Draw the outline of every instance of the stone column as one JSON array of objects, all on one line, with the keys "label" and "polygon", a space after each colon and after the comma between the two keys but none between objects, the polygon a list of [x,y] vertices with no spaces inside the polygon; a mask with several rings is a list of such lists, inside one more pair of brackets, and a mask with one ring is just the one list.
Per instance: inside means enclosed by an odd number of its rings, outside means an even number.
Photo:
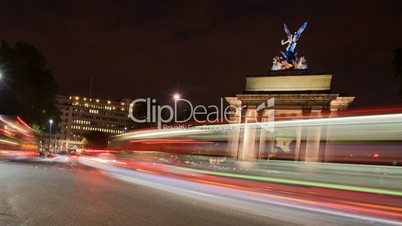
[{"label": "stone column", "polygon": [[242,122],[242,103],[238,98],[234,97],[225,97],[226,101],[230,104],[230,106],[234,111],[234,112],[230,117],[230,124],[238,124],[240,125],[232,125],[229,131],[228,132],[228,136],[227,155],[234,158],[238,158],[239,154],[239,147],[241,132],[241,128],[240,123]]},{"label": "stone column", "polygon": [[[307,128],[306,141],[305,157],[305,161],[316,162],[320,161],[320,148],[321,138],[322,126],[313,126]],[[316,116],[313,118],[321,118],[321,110],[312,110],[311,115],[312,116]]]},{"label": "stone column", "polygon": [[302,130],[301,126],[299,126],[295,128],[296,135],[295,146],[295,161],[298,161],[300,157],[301,140],[302,136]]},{"label": "stone column", "polygon": [[256,138],[256,125],[253,123],[257,122],[257,114],[256,109],[247,109],[245,116],[244,130],[244,134],[243,139],[241,150],[239,154],[239,159],[244,160],[249,160],[256,159],[257,155]]},{"label": "stone column", "polygon": [[[336,154],[336,146],[335,146],[333,141],[332,141],[334,138],[334,130],[336,130],[336,126],[330,125],[327,127],[325,139],[326,143],[325,144],[325,150],[323,162],[329,162],[337,160],[338,158]],[[328,118],[332,118],[337,116],[337,110],[335,111],[331,111],[330,116],[329,114]]]},{"label": "stone column", "polygon": [[321,133],[321,127],[311,127],[307,129],[306,148],[305,157],[305,161],[316,162],[319,160],[320,143]]},{"label": "stone column", "polygon": [[[266,149],[266,138],[268,131],[263,127],[265,126],[260,126],[260,137],[258,150],[258,154],[257,158],[260,159],[265,158],[263,157],[267,156]],[[260,121],[261,123],[265,123],[268,122],[268,110],[263,110],[263,114],[262,112]]]},{"label": "stone column", "polygon": [[[231,126],[230,130],[228,132],[228,148],[227,152],[230,157],[237,158],[239,154],[239,144],[240,140],[241,126],[239,125],[235,125],[237,126]],[[230,118],[231,120],[231,124],[239,124],[241,123],[241,109],[242,108],[238,107],[235,110],[235,114]]]}]

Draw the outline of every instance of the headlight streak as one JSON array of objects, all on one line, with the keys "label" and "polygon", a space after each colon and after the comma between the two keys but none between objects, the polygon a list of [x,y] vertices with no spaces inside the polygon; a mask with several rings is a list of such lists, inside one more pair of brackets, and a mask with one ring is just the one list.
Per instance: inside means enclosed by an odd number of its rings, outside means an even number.
[{"label": "headlight streak", "polygon": [[180,170],[193,172],[207,174],[212,175],[229,177],[241,179],[248,179],[260,181],[288,184],[295,185],[310,186],[326,188],[352,191],[372,193],[398,196],[402,196],[402,192],[390,190],[374,188],[369,188],[365,187],[355,186],[336,184],[317,182],[297,180],[280,178],[266,177],[259,176],[253,175],[237,174],[224,172],[212,171],[204,170],[179,167]]},{"label": "headlight streak", "polygon": [[225,131],[229,129],[239,129],[245,126],[259,128],[273,123],[275,129],[279,128],[296,127],[300,126],[305,127],[323,126],[350,125],[388,124],[392,125],[400,122],[402,127],[402,114],[384,114],[382,115],[354,116],[327,118],[305,119],[288,120],[284,121],[266,122],[239,124],[231,124],[209,125],[197,126],[186,129],[181,128],[179,129],[171,129],[167,130],[163,129],[159,129],[129,132],[125,134],[117,135],[116,138],[121,140],[125,140],[145,138],[158,138],[178,136],[193,135],[208,134],[220,131]]},{"label": "headlight streak", "polygon": [[119,136],[126,139],[135,139],[149,137],[158,137],[175,135],[179,135],[196,134],[205,133],[209,131],[193,129],[189,130],[185,130],[181,129],[182,130],[167,130],[169,131],[163,130],[155,130],[143,132],[133,132],[121,135]]},{"label": "headlight streak", "polygon": [[[303,199],[298,198],[294,198],[285,196],[275,195],[264,193],[257,192],[250,190],[245,189],[238,186],[228,185],[221,183],[214,182],[203,180],[195,180],[203,183],[207,183],[213,185],[211,186],[221,187],[223,186],[229,189],[240,189],[243,191],[251,194],[280,199],[298,202],[300,203],[309,204],[317,206],[327,207],[346,210],[345,209],[361,211],[367,212],[384,215],[388,215],[394,217],[402,218],[402,214],[390,212],[379,210],[370,209],[362,207],[353,206],[334,203],[326,202],[322,202]],[[392,210],[401,211],[402,211],[402,209],[400,208],[393,208],[391,207]],[[364,202],[363,204],[357,203],[352,203],[356,205],[364,206]],[[375,205],[377,209],[379,206]],[[391,208],[385,208],[389,210]],[[380,206],[380,207],[383,208],[385,207]],[[373,205],[370,206],[373,207]],[[370,205],[365,205],[368,206]]]},{"label": "headlight streak", "polygon": [[[85,164],[103,170],[109,175],[125,181],[146,186],[152,188],[174,193],[179,195],[186,196],[211,202],[217,202],[218,199],[222,199],[220,203],[231,203],[236,202],[243,203],[235,206],[252,212],[258,214],[265,209],[259,204],[264,203],[268,205],[273,205],[283,206],[326,214],[362,220],[368,223],[378,223],[383,224],[402,225],[398,219],[402,219],[401,208],[386,207],[361,203],[340,203],[325,201],[318,201],[282,195],[278,195],[267,193],[262,193],[238,186],[205,180],[194,177],[191,181],[181,180],[163,175],[155,175],[160,173],[153,171],[137,169],[137,172],[108,165],[95,165],[83,162]],[[389,217],[392,219],[385,219],[377,216]],[[217,189],[215,190],[207,189],[210,186]],[[386,210],[397,211],[399,212],[389,212]],[[179,167],[180,171],[183,168]]]},{"label": "headlight streak", "polygon": [[2,143],[14,145],[16,146],[20,144],[18,143],[7,140],[3,139],[0,139],[0,143]]},{"label": "headlight streak", "polygon": [[[401,167],[396,167],[402,163],[400,148],[402,144],[402,113],[356,116],[342,116],[320,115],[315,118],[287,118],[283,121],[250,123],[207,125],[135,131],[116,136],[112,143],[117,151],[107,158],[116,158],[127,164],[118,166],[117,161],[106,159],[90,159],[96,162],[114,167],[120,167],[146,174],[163,177],[168,180],[173,178],[231,190],[235,192],[240,190],[256,197],[254,201],[265,201],[261,196],[267,197],[281,203],[295,202],[291,206],[322,208],[324,212],[339,211],[341,216],[362,214],[363,218],[385,223],[395,223],[394,219],[402,219],[402,188],[398,182],[402,176]],[[252,142],[239,148],[230,146],[240,137],[240,141],[249,128],[253,128],[255,144],[258,148],[253,149]],[[258,157],[237,159],[235,154],[248,148]],[[264,125],[274,124],[275,131],[264,132]],[[191,190],[186,192],[207,195],[205,191]],[[312,143],[320,147],[316,152],[310,150]],[[320,155],[315,159],[306,159],[313,154]],[[281,158],[275,155],[278,153],[290,158]],[[389,221],[380,221],[388,218],[393,220]],[[364,164],[381,164],[385,165],[366,165]]]}]

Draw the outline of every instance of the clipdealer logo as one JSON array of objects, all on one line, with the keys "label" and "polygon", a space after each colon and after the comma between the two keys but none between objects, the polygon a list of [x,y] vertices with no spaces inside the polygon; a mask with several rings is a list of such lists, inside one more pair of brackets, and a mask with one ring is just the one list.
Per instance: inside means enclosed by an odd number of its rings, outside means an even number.
[{"label": "clipdealer logo", "polygon": [[[129,107],[129,113],[128,117],[137,124],[146,123],[156,123],[159,130],[163,127],[166,128],[165,124],[174,123],[179,123],[194,122],[202,124],[203,123],[229,123],[236,122],[230,117],[235,109],[235,115],[241,115],[241,112],[248,107],[244,105],[235,107],[231,105],[225,106],[223,97],[222,99],[221,97],[219,106],[217,105],[210,105],[206,106],[202,105],[193,105],[188,99],[179,99],[175,100],[174,105],[161,105],[157,104],[157,100],[152,98],[141,98],[133,100]],[[274,112],[273,108],[275,104],[274,98],[271,98],[257,106],[256,111],[259,112],[268,109],[268,121],[258,122],[257,123],[260,127],[269,131],[274,132]],[[140,116],[136,115],[136,109],[140,106],[142,106],[144,115]],[[183,109],[186,109],[185,114],[183,114]]]}]

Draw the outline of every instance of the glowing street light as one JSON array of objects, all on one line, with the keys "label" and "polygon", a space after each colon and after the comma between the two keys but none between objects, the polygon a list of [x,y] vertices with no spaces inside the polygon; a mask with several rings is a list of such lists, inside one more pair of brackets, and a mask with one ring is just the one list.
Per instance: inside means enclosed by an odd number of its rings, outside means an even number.
[{"label": "glowing street light", "polygon": [[52,136],[52,129],[53,119],[49,119],[49,121],[48,121],[50,125],[49,126],[49,135],[50,133],[49,138],[48,149],[50,152],[50,148]]},{"label": "glowing street light", "polygon": [[173,99],[176,100],[177,100],[181,99],[181,95],[177,93],[173,95]]},{"label": "glowing street light", "polygon": [[50,128],[50,135],[51,133],[53,121],[53,119],[51,119],[49,120]]},{"label": "glowing street light", "polygon": [[173,96],[175,113],[174,112],[175,116],[174,115],[175,119],[181,118],[181,114],[179,114],[179,108],[180,110],[179,106],[178,101],[179,100],[181,99],[181,95],[179,93],[175,93]]}]

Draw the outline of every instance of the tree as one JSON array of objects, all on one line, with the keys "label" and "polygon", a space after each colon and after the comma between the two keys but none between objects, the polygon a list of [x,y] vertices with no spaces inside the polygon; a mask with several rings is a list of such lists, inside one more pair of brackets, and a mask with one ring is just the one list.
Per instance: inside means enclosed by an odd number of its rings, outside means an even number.
[{"label": "tree", "polygon": [[[87,149],[87,147],[94,148],[106,148],[108,144],[108,142],[109,136],[105,133],[97,131],[92,131],[90,132],[84,136],[83,143],[83,144]],[[87,144],[84,144],[85,143]]]},{"label": "tree", "polygon": [[41,126],[36,123],[33,123],[32,125],[32,129],[39,135],[42,133],[42,129]]},{"label": "tree", "polygon": [[402,95],[402,48],[399,48],[393,51],[393,60],[392,62],[394,74],[396,78],[399,82],[399,92],[398,90],[399,95]]},{"label": "tree", "polygon": [[87,138],[84,137],[81,141],[82,145],[85,147],[87,147],[89,143],[88,142]]},{"label": "tree", "polygon": [[46,67],[46,59],[37,48],[30,44],[22,42],[18,42],[12,47],[3,40],[0,47],[0,61],[2,77],[0,84],[0,114],[19,115],[23,117],[29,124],[38,126],[42,128],[46,127],[50,118],[54,120],[56,124],[59,119],[59,113],[55,106],[55,96],[58,89],[52,74]]}]

